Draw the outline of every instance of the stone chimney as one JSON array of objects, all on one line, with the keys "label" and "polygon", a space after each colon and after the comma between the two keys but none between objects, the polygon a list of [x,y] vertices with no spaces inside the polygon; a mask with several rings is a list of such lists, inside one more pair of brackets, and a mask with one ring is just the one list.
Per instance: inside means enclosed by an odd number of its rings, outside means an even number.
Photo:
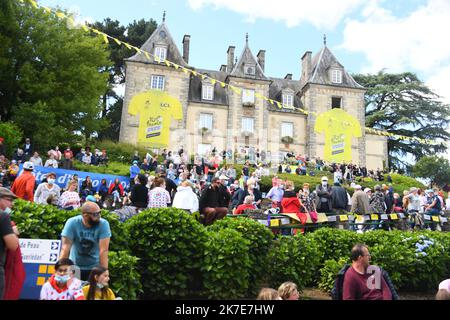
[{"label": "stone chimney", "polygon": [[257,59],[259,64],[261,67],[263,72],[265,72],[265,50],[260,50],[257,55]]},{"label": "stone chimney", "polygon": [[188,64],[189,62],[189,58],[190,40],[190,35],[184,35],[183,40],[183,57],[184,61]]},{"label": "stone chimney", "polygon": [[302,86],[307,83],[307,82],[311,76],[311,58],[312,52],[310,51],[308,51],[302,56],[301,61],[302,59],[302,64],[301,83]]},{"label": "stone chimney", "polygon": [[229,46],[227,53],[227,72],[230,74],[234,66],[234,61],[233,63],[234,58],[235,48],[234,46]]},{"label": "stone chimney", "polygon": [[287,74],[284,79],[288,80],[292,80],[292,74]]}]

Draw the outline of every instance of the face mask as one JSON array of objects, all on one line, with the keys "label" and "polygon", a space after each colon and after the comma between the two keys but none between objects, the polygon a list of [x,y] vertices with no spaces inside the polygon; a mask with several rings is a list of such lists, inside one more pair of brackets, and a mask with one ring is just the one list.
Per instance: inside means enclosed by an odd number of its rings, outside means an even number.
[{"label": "face mask", "polygon": [[60,283],[68,283],[66,282],[70,279],[70,275],[58,276],[60,275],[55,275],[55,280]]},{"label": "face mask", "polygon": [[106,287],[108,285],[100,284],[102,283],[97,283],[96,285],[98,289],[102,289]]},{"label": "face mask", "polygon": [[55,183],[55,179],[47,179],[47,182],[50,184],[54,184]]},{"label": "face mask", "polygon": [[328,182],[323,181],[322,183],[322,187],[323,185],[324,187],[328,185]]},{"label": "face mask", "polygon": [[280,189],[284,189],[286,187],[284,185],[280,185]]},{"label": "face mask", "polygon": [[11,208],[7,207],[4,209],[4,213],[8,215],[10,215],[12,211]]}]

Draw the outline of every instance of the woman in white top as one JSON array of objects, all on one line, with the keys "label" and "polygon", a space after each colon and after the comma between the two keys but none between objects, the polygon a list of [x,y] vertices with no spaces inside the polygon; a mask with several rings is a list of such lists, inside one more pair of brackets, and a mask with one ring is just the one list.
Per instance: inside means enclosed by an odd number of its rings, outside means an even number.
[{"label": "woman in white top", "polygon": [[56,159],[55,161],[55,157],[53,153],[51,153],[48,160],[46,160],[44,167],[49,167],[58,168],[58,163]]},{"label": "woman in white top", "polygon": [[75,181],[71,181],[69,185],[68,191],[65,191],[61,196],[59,202],[59,206],[63,209],[68,210],[75,209],[80,207],[80,198],[78,192],[76,192],[78,185],[79,184]]},{"label": "woman in white top", "polygon": [[197,212],[199,208],[199,201],[197,195],[194,193],[188,180],[184,180],[178,188],[173,200],[173,207],[185,210],[191,213]]},{"label": "woman in white top", "polygon": [[38,204],[48,204],[47,199],[52,195],[53,200],[58,200],[60,196],[60,192],[61,190],[59,186],[55,184],[56,178],[56,174],[54,173],[51,173],[47,174],[47,182],[44,182],[39,185],[35,193],[34,198],[34,202]]}]

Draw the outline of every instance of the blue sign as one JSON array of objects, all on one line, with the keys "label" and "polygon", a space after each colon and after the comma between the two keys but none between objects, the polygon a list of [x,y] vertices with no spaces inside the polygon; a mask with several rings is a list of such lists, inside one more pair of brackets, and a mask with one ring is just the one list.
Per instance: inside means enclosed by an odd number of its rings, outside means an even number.
[{"label": "blue sign", "polygon": [[[56,180],[56,184],[62,188],[65,189],[68,183],[74,175],[78,175],[79,186],[81,187],[81,185],[88,175],[91,179],[94,190],[96,190],[101,183],[101,179],[105,179],[108,187],[118,178],[124,189],[128,188],[131,180],[127,177],[95,173],[71,170],[61,169],[57,169],[49,167],[35,166],[33,173],[36,179],[36,184],[40,184],[47,174],[51,172],[55,173],[57,175]],[[19,167],[19,175],[23,172],[23,167],[22,163]]]}]

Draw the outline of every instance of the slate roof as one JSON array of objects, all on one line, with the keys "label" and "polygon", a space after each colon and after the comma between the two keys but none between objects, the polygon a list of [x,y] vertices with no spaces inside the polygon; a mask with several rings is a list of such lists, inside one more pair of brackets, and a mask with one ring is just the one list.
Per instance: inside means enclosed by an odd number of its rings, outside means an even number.
[{"label": "slate roof", "polygon": [[[297,94],[301,91],[300,81],[286,79],[274,78],[270,77],[271,83],[269,87],[269,98],[276,101],[282,102],[282,96],[283,90],[290,90],[294,96],[294,107],[299,108],[304,108],[300,98]],[[287,112],[293,112],[297,113],[298,111],[291,110],[284,108],[285,109],[280,109],[276,106],[269,105],[269,110]]]},{"label": "slate roof", "polygon": [[[168,45],[167,46],[166,60],[173,62],[185,67],[188,67],[188,65],[184,60],[169,31],[164,21],[163,23],[158,26],[158,27],[147,40],[140,49],[148,52],[154,54],[154,45],[160,43]],[[144,53],[136,53],[135,55],[125,60],[130,61],[160,64],[151,57],[151,60],[147,59]]]},{"label": "slate roof", "polygon": [[[229,76],[262,80],[269,80],[264,74],[264,72],[255,57],[252,53],[248,45],[248,41],[247,41],[244,49],[238,61],[233,68]],[[244,68],[246,64],[251,64],[256,66],[255,75],[253,76],[246,74]]]},{"label": "slate roof", "polygon": [[[364,87],[357,83],[349,73],[348,73],[331,52],[326,45],[325,45],[320,52],[317,53],[313,58],[311,64],[311,76],[307,83],[311,83],[329,85],[362,89],[364,89]],[[329,69],[332,67],[341,68],[343,72],[342,77],[342,83],[333,83],[329,76]]]},{"label": "slate roof", "polygon": [[[228,105],[229,103],[226,89],[221,87],[221,85],[217,83],[214,86],[214,95],[213,100],[202,100],[202,81],[201,77],[191,76],[190,82],[189,95],[189,101],[198,103],[202,103],[222,105]],[[209,70],[203,69],[196,69],[196,71],[203,74],[220,81],[224,82],[229,73],[218,71]]]}]

